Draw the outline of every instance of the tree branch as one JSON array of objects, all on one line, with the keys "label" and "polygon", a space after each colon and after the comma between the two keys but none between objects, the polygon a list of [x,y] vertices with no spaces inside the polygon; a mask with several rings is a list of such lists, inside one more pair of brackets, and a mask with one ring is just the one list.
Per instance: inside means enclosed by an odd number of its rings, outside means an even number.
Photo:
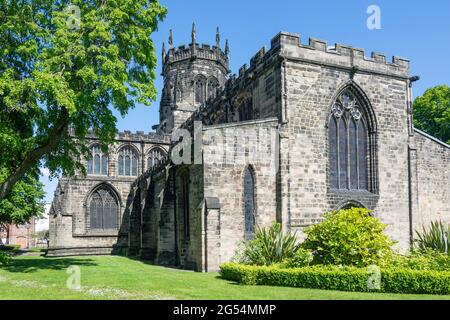
[{"label": "tree branch", "polygon": [[60,141],[68,127],[69,119],[69,115],[67,109],[63,107],[58,119],[53,128],[50,132],[46,140],[37,147],[29,152],[14,172],[6,179],[4,183],[0,185],[0,201],[6,198],[13,188],[16,183],[46,154],[52,152]]}]

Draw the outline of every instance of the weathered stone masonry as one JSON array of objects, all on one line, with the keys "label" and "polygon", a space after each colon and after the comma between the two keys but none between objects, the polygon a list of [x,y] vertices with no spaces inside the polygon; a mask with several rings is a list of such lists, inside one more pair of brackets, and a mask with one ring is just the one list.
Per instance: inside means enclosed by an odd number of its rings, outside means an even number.
[{"label": "weathered stone masonry", "polygon": [[[272,38],[270,50],[261,49],[236,75],[228,75],[228,43],[222,52],[218,33],[215,46],[197,44],[194,27],[191,44],[174,48],[170,35],[168,51],[163,50],[163,68],[164,86],[160,110],[160,124],[155,127],[157,133],[149,135],[120,135],[108,158],[108,175],[62,178],[56,191],[51,226],[50,255],[108,253],[121,253],[148,259],[160,264],[176,265],[200,271],[217,270],[220,263],[231,260],[236,248],[257,228],[279,221],[285,230],[297,231],[301,239],[303,227],[320,221],[324,212],[350,206],[361,206],[371,209],[374,215],[388,225],[387,233],[396,241],[398,250],[408,249],[416,231],[434,220],[450,221],[450,146],[411,127],[409,61],[395,57],[389,63],[383,54],[374,53],[367,59],[363,50],[338,44],[331,50],[325,41],[310,39],[307,45],[301,43],[298,35],[282,32]],[[169,140],[171,133],[180,128],[197,135],[192,150],[201,149],[201,163],[174,165],[166,155],[180,146],[178,139]],[[108,218],[115,207],[110,201],[92,205],[92,194],[100,185],[104,194],[115,194],[120,207],[118,227],[114,230],[89,230],[90,212]],[[118,175],[117,161],[122,144],[132,144],[139,158],[138,177]],[[164,155],[153,162],[145,160],[156,146]],[[204,127],[194,126],[194,121],[200,121]]]}]

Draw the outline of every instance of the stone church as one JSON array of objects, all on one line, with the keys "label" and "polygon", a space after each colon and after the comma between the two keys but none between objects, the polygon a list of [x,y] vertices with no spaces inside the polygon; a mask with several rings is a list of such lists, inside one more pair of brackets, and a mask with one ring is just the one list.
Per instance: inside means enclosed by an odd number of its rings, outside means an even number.
[{"label": "stone church", "polygon": [[410,77],[408,60],[397,57],[388,62],[383,54],[373,53],[368,58],[362,49],[339,44],[332,47],[317,38],[303,45],[298,34],[281,32],[273,38],[269,49],[261,48],[235,76],[229,72],[229,47],[226,41],[223,51],[218,31],[215,45],[198,44],[193,25],[191,44],[174,47],[170,31],[168,46],[162,53],[164,86],[160,106],[160,123],[153,127],[154,132],[121,132],[107,154],[103,154],[95,137],[90,137],[91,156],[86,160],[87,176],[62,177],[57,187],[51,211],[49,256],[100,254],[122,254],[150,260],[155,263],[202,271],[216,271],[220,263],[230,260],[239,244],[252,238],[256,228],[268,226],[277,221],[287,230],[295,231],[301,240],[304,227],[320,221],[324,212],[354,206],[369,208],[387,226],[387,234],[396,241],[398,250],[407,250],[415,237],[415,231],[435,220],[450,222],[450,146],[414,128],[412,121],[412,85],[419,77]]}]

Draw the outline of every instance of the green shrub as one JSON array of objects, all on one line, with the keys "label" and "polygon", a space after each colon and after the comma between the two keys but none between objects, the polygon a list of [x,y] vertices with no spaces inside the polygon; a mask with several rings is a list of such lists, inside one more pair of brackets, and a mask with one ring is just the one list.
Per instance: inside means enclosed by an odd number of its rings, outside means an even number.
[{"label": "green shrub", "polygon": [[416,270],[425,270],[446,271],[450,271],[450,256],[444,253],[442,253],[429,249],[428,250],[414,251],[408,256],[394,255],[386,264],[385,268],[404,268]]},{"label": "green shrub", "polygon": [[312,263],[317,264],[352,265],[361,267],[373,264],[379,264],[389,258],[392,253],[391,247],[394,243],[383,232],[386,226],[374,217],[370,216],[370,210],[359,208],[348,209],[326,213],[322,222],[308,227],[305,230],[307,237],[303,245],[304,248],[312,250],[314,259]]},{"label": "green shrub", "polygon": [[7,265],[10,261],[11,257],[8,253],[1,251],[0,252],[0,265]]},{"label": "green shrub", "polygon": [[232,262],[244,264],[251,264],[250,260],[249,259],[246,255],[245,251],[247,247],[248,243],[247,241],[242,241],[237,244],[237,245],[233,255],[230,261]]},{"label": "green shrub", "polygon": [[0,251],[13,252],[15,252],[19,250],[20,249],[20,245],[13,245],[10,244],[6,245],[1,245],[0,247]]},{"label": "green shrub", "polygon": [[313,258],[312,252],[303,248],[299,248],[292,258],[285,259],[280,265],[280,267],[287,268],[299,268],[307,266],[312,262]]},{"label": "green shrub", "polygon": [[449,250],[450,244],[450,227],[440,221],[438,222],[432,222],[430,228],[428,229],[424,227],[423,228],[422,232],[416,231],[417,237],[416,243],[419,250],[424,250],[431,249],[443,253],[450,254]]},{"label": "green shrub", "polygon": [[242,259],[246,261],[250,264],[261,265],[271,265],[275,263],[279,263],[286,259],[290,259],[294,257],[297,251],[300,247],[300,245],[297,241],[295,234],[288,233],[283,235],[280,224],[277,223],[269,228],[259,228],[255,234],[255,238],[247,243],[244,249]]},{"label": "green shrub", "polygon": [[[221,276],[225,279],[247,285],[263,285],[296,287],[348,291],[363,292],[374,291],[369,289],[368,283],[370,273],[364,268],[359,268],[350,266],[342,267],[327,265],[328,266],[318,265],[301,268],[286,269],[273,266],[255,266],[232,263],[225,263],[220,266],[220,270]],[[380,289],[375,291],[391,293],[440,294],[450,294],[450,272],[442,271],[399,269],[382,269],[381,274]]]}]

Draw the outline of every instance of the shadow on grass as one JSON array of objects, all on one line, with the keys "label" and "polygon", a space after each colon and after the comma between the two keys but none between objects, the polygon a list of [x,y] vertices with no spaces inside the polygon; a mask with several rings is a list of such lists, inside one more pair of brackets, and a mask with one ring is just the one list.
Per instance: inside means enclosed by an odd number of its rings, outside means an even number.
[{"label": "shadow on grass", "polygon": [[97,264],[94,260],[87,258],[75,258],[48,258],[44,259],[40,258],[34,259],[13,259],[7,266],[3,266],[2,269],[10,272],[14,272],[27,273],[34,272],[40,270],[62,270],[66,269],[71,266],[96,266]]}]

